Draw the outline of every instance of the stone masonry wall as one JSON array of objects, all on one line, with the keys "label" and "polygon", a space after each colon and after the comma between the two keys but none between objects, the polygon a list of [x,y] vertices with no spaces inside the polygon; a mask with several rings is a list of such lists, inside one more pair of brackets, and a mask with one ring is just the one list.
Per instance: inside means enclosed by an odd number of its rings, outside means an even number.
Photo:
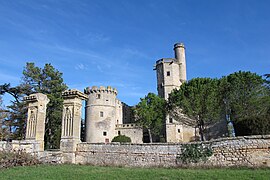
[{"label": "stone masonry wall", "polygon": [[270,167],[270,135],[265,136],[248,136],[232,138],[226,138],[208,142],[212,143],[213,155],[209,158],[208,163],[215,166],[266,166]]},{"label": "stone masonry wall", "polygon": [[[147,144],[130,144],[110,143],[106,144],[102,143],[84,143],[86,142],[77,144],[75,155],[75,164],[86,164],[108,166],[152,167],[160,166],[165,167],[171,167],[184,166],[177,159],[181,153],[184,143],[170,144],[163,143]],[[232,166],[249,166],[253,167],[262,166],[270,167],[270,135],[266,135],[264,136],[248,136],[232,138],[225,138],[203,142],[197,142],[197,144],[201,144],[204,146],[211,146],[213,154],[207,161],[194,164],[187,164],[193,166],[221,166],[225,167]],[[27,152],[40,158],[40,160],[44,162],[63,163],[63,153],[60,151],[39,151],[39,144],[31,141],[16,141],[8,143],[0,141],[0,150],[23,149]],[[195,142],[186,144],[196,144]]]},{"label": "stone masonry wall", "polygon": [[[184,144],[120,144],[116,143],[108,144],[99,144],[81,143],[77,145],[76,159],[76,163],[79,164],[105,165],[120,166],[126,166],[151,167],[156,166],[171,167],[182,166],[178,162],[176,157],[180,155],[183,145]],[[202,145],[211,145],[213,154],[207,161],[196,164],[192,164],[192,166],[196,165],[205,166],[266,166],[270,167],[270,135],[265,136],[249,136],[233,138],[225,138],[211,141],[203,142]]]},{"label": "stone masonry wall", "polygon": [[1,151],[22,150],[30,154],[35,157],[39,158],[39,160],[45,163],[58,163],[56,164],[62,163],[62,156],[63,158],[62,152],[58,150],[50,151],[40,151],[40,146],[39,142],[32,140],[26,140],[18,141],[14,140],[14,141],[8,143],[5,141],[0,141],[0,151]]}]

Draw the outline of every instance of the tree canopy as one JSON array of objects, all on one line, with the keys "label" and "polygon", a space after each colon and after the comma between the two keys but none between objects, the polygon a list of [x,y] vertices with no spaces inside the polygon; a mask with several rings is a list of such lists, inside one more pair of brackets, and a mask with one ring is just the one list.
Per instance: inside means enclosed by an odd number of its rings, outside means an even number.
[{"label": "tree canopy", "polygon": [[220,79],[220,91],[221,97],[225,103],[226,107],[222,108],[228,110],[227,114],[231,116],[231,118],[234,123],[237,135],[263,134],[269,133],[270,131],[269,111],[270,107],[270,92],[267,88],[265,79],[255,73],[239,71],[235,73],[231,74]]},{"label": "tree canopy", "polygon": [[148,95],[144,97],[146,98],[141,98],[141,100],[135,108],[135,117],[138,124],[139,124],[148,131],[149,137],[151,144],[153,141],[153,135],[157,136],[161,134],[161,131],[164,123],[165,117],[165,109],[166,101],[158,96],[152,93],[148,93]]},{"label": "tree canopy", "polygon": [[269,81],[267,81],[255,73],[239,71],[219,79],[203,78],[195,78],[183,84],[179,90],[175,90],[169,95],[168,104],[168,109],[171,110],[175,108],[180,108],[187,115],[192,118],[197,120],[197,123],[202,141],[203,139],[204,125],[220,120],[224,120],[229,116],[232,122],[235,127],[236,135],[266,134],[270,132],[270,94]]},{"label": "tree canopy", "polygon": [[61,120],[62,106],[63,100],[61,96],[62,91],[66,90],[67,88],[66,84],[63,82],[62,73],[57,70],[50,64],[45,64],[43,68],[36,67],[34,63],[27,63],[23,71],[22,83],[19,86],[11,87],[10,84],[5,84],[0,86],[0,90],[1,94],[8,93],[14,97],[14,99],[9,107],[8,107],[11,115],[10,119],[11,119],[14,131],[14,134],[19,134],[13,137],[17,139],[22,139],[25,133],[26,117],[26,111],[25,104],[22,100],[23,96],[32,94],[33,93],[43,93],[47,95],[50,100],[49,104],[47,106],[46,129],[45,130],[45,148],[59,148],[60,139],[61,133]]},{"label": "tree canopy", "polygon": [[214,122],[220,119],[220,111],[219,104],[220,100],[218,97],[218,86],[219,82],[217,79],[203,78],[195,78],[183,84],[182,85],[179,90],[175,90],[169,95],[168,104],[169,110],[177,107],[181,108],[183,113],[196,120],[197,122],[197,126],[199,129],[199,133],[202,141],[204,138],[205,125]]}]

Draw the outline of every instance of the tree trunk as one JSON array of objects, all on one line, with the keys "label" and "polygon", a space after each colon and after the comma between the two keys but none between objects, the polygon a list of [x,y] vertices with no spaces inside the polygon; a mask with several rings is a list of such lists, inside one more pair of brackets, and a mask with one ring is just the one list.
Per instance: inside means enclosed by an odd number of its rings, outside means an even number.
[{"label": "tree trunk", "polygon": [[201,140],[202,141],[204,141],[203,130],[203,126],[201,125],[199,125],[199,132]]},{"label": "tree trunk", "polygon": [[197,118],[199,119],[197,119],[199,130],[200,137],[201,141],[204,141],[203,131],[204,127],[204,123],[202,119],[201,121],[199,114]]},{"label": "tree trunk", "polygon": [[151,130],[149,129],[148,128],[149,138],[151,144],[153,142],[152,137]]}]

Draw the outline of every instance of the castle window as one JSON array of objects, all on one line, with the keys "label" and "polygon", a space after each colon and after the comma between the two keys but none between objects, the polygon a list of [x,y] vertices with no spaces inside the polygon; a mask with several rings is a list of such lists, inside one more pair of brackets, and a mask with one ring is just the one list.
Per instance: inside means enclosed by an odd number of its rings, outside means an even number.
[{"label": "castle window", "polygon": [[173,119],[171,118],[169,118],[169,123],[173,123]]},{"label": "castle window", "polygon": [[104,114],[101,110],[100,112],[100,117],[103,117],[104,115]]},{"label": "castle window", "polygon": [[118,131],[118,135],[121,135],[121,133],[122,132]]},{"label": "castle window", "polygon": [[107,136],[107,132],[104,131],[103,134],[103,136]]},{"label": "castle window", "polygon": [[101,97],[100,93],[99,95],[98,93],[96,96],[96,99],[100,99]]},{"label": "castle window", "polygon": [[178,133],[180,133],[180,129],[178,129]]},{"label": "castle window", "polygon": [[167,76],[170,76],[170,71],[167,71]]}]

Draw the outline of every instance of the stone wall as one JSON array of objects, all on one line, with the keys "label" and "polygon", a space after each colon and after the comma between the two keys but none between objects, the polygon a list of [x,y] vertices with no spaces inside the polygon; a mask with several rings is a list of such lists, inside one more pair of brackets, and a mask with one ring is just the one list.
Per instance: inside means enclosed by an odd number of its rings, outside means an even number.
[{"label": "stone wall", "polygon": [[209,165],[220,166],[266,166],[270,167],[270,134],[265,136],[248,136],[232,138],[226,138],[207,142],[212,143],[213,155],[209,158],[208,163]]},{"label": "stone wall", "polygon": [[57,150],[52,150],[50,151],[45,151],[40,154],[39,158],[42,162],[47,163],[59,164],[63,163],[63,153],[61,151]]},{"label": "stone wall", "polygon": [[115,129],[117,133],[117,135],[124,135],[131,138],[131,142],[134,143],[143,143],[143,131],[141,127],[136,124],[118,124]]},{"label": "stone wall", "polygon": [[[75,156],[75,164],[86,164],[108,166],[119,166],[142,167],[171,167],[186,166],[185,164],[181,164],[177,158],[180,155],[185,144],[181,143],[169,144],[165,143],[141,144],[130,144],[110,143],[106,144],[102,143],[88,143],[84,142],[77,145]],[[232,138],[225,138],[203,142],[185,143],[188,144],[201,144],[204,146],[211,146],[213,154],[204,162],[195,163],[186,165],[191,166],[222,166],[226,167],[231,166],[249,166],[253,167],[262,166],[270,167],[270,135],[266,135],[264,136],[248,136]],[[39,144],[35,142],[25,141],[15,141],[8,143],[2,141],[0,144],[0,150],[22,149],[40,158],[43,162],[58,163],[64,163],[63,158],[64,156],[62,151],[39,151]]]},{"label": "stone wall", "polygon": [[[175,167],[183,165],[178,163],[177,158],[181,153],[183,144],[120,144],[116,143],[106,144],[79,143],[77,147],[76,158],[76,163],[79,164],[105,165],[120,166],[126,166],[151,167],[155,166],[170,167]],[[200,165],[201,166],[266,166],[270,167],[270,135],[266,136],[249,136],[233,138],[226,138],[199,143],[205,145],[210,145],[212,148],[213,154],[207,161],[196,164],[192,164],[192,166]]]},{"label": "stone wall", "polygon": [[[37,155],[40,151],[40,146],[39,142],[30,140],[26,140],[18,141],[14,140],[16,141],[8,142],[4,141],[0,141],[0,151],[7,150],[24,150],[24,151],[33,155]],[[41,151],[43,151],[42,149]]]},{"label": "stone wall", "polygon": [[24,140],[20,141],[14,140],[12,142],[0,141],[0,151],[7,151],[18,150],[22,150],[40,159],[42,162],[47,163],[58,163],[56,164],[62,163],[62,152],[58,150],[50,151],[46,151],[40,150],[40,146],[39,142],[32,140]]}]

